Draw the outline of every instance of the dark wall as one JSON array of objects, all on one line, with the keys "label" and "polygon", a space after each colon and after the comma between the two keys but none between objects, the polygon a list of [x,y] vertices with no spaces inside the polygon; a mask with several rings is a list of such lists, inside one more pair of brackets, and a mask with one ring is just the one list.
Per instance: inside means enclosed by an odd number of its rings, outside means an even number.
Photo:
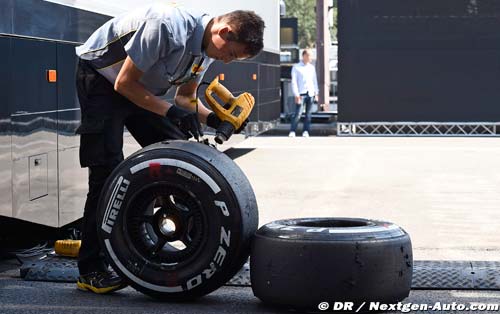
[{"label": "dark wall", "polygon": [[[75,73],[77,58],[74,50],[75,46],[86,40],[91,33],[110,17],[38,0],[0,0],[0,178],[0,217],[12,217],[51,226],[60,226],[80,218],[87,187],[80,179],[85,177],[87,171],[80,168],[78,160],[79,138],[74,132],[80,123],[80,111],[75,88]],[[220,73],[226,74],[224,84],[236,94],[249,90],[256,97],[256,104],[251,117],[251,121],[268,121],[278,119],[280,111],[279,96],[279,54],[264,52],[256,58],[226,65],[218,62],[210,68],[207,79],[211,79]],[[57,70],[57,82],[48,82],[46,70]]]},{"label": "dark wall", "polygon": [[500,121],[500,42],[500,0],[479,0],[475,1],[459,0],[339,0],[339,122],[398,121],[474,122],[491,121]]},{"label": "dark wall", "polygon": [[[40,0],[2,0],[0,6],[0,34],[4,34],[8,37],[15,36],[42,39],[38,45],[47,45],[46,41],[57,42],[58,57],[57,61],[58,75],[58,91],[60,99],[60,109],[69,110],[78,108],[74,86],[74,71],[77,60],[74,54],[74,45],[84,41],[101,25],[112,17]],[[250,117],[250,121],[268,121],[277,120],[280,114],[279,77],[279,54],[264,51],[255,58],[226,65],[221,62],[215,62],[210,68],[205,79],[212,79],[220,73],[224,73],[226,78],[223,83],[236,95],[244,91],[252,93],[257,101]],[[75,112],[59,112],[60,117],[67,117],[71,122],[77,117]],[[166,98],[171,100],[175,92],[173,87]],[[20,53],[29,55],[32,51],[20,49]],[[73,124],[67,128],[69,132],[74,127]],[[257,79],[253,80],[253,74],[257,74]],[[21,70],[18,75],[25,75]],[[31,89],[38,90],[29,84]],[[205,90],[200,88],[201,93]]]},{"label": "dark wall", "polygon": [[32,37],[55,40],[60,40],[76,42],[83,42],[101,25],[112,17],[70,7],[39,0],[0,0],[0,33],[21,36]]},{"label": "dark wall", "polygon": [[[220,82],[225,86],[236,96],[244,92],[249,92],[255,97],[255,105],[248,120],[253,122],[264,121],[271,121],[279,119],[281,110],[280,103],[280,77],[279,54],[263,51],[256,57],[250,60],[236,61],[229,64],[225,64],[220,61],[215,61],[210,67],[204,77],[204,81],[211,82],[218,74],[224,74],[224,81]],[[206,87],[202,86],[199,90],[199,96],[205,104],[204,95]],[[176,91],[172,88],[167,95],[166,99],[172,101]],[[256,74],[256,79],[254,80],[253,74]]]},{"label": "dark wall", "polygon": [[[255,106],[248,120],[255,122],[260,121],[270,121],[279,119],[281,109],[280,104],[280,78],[279,55],[267,52],[263,52],[254,59],[240,62],[234,62],[230,64],[224,64],[221,62],[215,62],[210,68],[205,78],[208,81],[220,73],[225,73],[225,80],[223,84],[236,95],[246,91],[251,93],[255,99]],[[256,75],[256,80],[252,79],[254,74]]]}]

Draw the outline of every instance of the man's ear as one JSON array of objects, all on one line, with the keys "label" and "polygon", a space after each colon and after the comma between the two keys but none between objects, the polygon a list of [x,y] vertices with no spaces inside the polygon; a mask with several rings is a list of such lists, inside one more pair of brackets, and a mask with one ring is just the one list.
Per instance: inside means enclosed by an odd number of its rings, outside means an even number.
[{"label": "man's ear", "polygon": [[218,33],[220,37],[227,41],[232,41],[236,40],[236,36],[235,35],[232,31],[231,27],[228,25],[227,25],[220,27]]}]

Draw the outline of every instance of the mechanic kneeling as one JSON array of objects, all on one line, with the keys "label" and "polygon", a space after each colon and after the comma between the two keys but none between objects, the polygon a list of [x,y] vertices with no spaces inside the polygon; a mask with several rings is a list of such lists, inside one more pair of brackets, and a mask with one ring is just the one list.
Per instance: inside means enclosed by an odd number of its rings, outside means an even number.
[{"label": "mechanic kneeling", "polygon": [[[186,139],[201,136],[199,120],[216,130],[221,121],[215,114],[200,103],[198,115],[194,112],[197,103],[190,101],[195,98],[196,89],[208,67],[215,59],[228,63],[236,59],[244,59],[257,55],[263,48],[264,21],[253,12],[238,10],[213,18],[206,14],[193,12],[163,4],[156,4],[113,18],[95,31],[83,45],[75,48],[79,59],[76,79],[78,96],[81,109],[81,124],[77,131],[80,135],[80,166],[89,168],[89,189],[85,206],[82,229],[83,235],[78,264],[80,275],[77,284],[78,289],[101,293],[115,291],[127,285],[117,274],[109,270],[98,241],[97,210],[100,193],[108,176],[123,159],[123,131],[125,126],[142,147],[167,139]],[[175,105],[157,97],[165,94],[173,84],[176,88]]]}]

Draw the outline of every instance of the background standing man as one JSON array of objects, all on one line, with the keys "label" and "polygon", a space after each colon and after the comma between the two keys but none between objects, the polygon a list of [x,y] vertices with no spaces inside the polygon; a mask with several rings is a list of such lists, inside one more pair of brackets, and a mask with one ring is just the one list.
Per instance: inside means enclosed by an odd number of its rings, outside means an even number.
[{"label": "background standing man", "polygon": [[[205,72],[214,59],[228,63],[236,59],[244,59],[257,55],[263,48],[264,21],[252,11],[235,11],[213,18],[206,14],[193,12],[163,4],[155,4],[115,17],[96,30],[84,44],[75,49],[79,59],[76,82],[81,111],[81,124],[77,131],[80,135],[80,166],[89,168],[89,189],[85,206],[82,229],[83,235],[78,264],[80,275],[77,284],[78,289],[101,293],[115,291],[125,286],[121,278],[109,270],[98,241],[97,212],[99,196],[106,180],[112,171],[124,158],[122,151],[124,125],[142,147],[167,139],[186,139],[201,136],[199,121],[217,130],[221,119],[199,102],[199,115],[195,113],[196,102],[195,91]],[[171,86],[176,86],[175,105],[157,97],[165,94]]]},{"label": "background standing man", "polygon": [[296,129],[301,117],[302,112],[305,105],[306,111],[306,118],[304,122],[304,126],[302,136],[309,137],[312,105],[313,98],[316,102],[319,92],[315,67],[311,63],[311,53],[309,49],[305,49],[302,54],[302,61],[292,67],[291,77],[292,75],[292,91],[294,95],[295,105],[295,111],[292,117],[291,128],[289,135],[291,137],[296,137]]}]

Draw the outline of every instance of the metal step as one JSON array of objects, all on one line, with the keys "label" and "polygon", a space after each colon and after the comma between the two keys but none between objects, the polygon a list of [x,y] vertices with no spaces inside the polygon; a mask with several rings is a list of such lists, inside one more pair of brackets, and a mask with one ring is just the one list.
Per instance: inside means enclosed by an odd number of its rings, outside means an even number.
[{"label": "metal step", "polygon": [[[413,276],[412,289],[454,289],[477,290],[500,290],[500,262],[478,261],[415,261],[413,268]],[[20,269],[21,276],[24,280],[35,281],[70,282],[76,282],[78,275],[77,260],[75,259],[53,256],[38,261],[26,263]],[[244,266],[226,285],[233,286],[250,286],[250,269],[248,261]]]}]

